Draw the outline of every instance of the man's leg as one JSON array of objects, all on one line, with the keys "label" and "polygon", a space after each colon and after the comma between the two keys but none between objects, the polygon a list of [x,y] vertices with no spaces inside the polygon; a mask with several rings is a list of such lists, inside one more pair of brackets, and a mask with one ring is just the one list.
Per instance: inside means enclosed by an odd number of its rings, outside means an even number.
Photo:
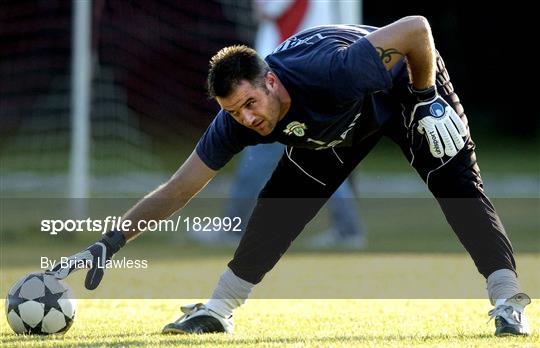
[{"label": "man's leg", "polygon": [[484,194],[482,182],[474,151],[474,145],[470,139],[464,148],[446,164],[439,168],[435,167],[428,168],[421,165],[423,161],[419,157],[417,162],[419,166],[415,168],[427,183],[429,188],[441,206],[447,220],[466,249],[472,257],[479,271],[486,279],[494,272],[501,269],[508,269],[515,272],[516,267],[511,244],[495,209],[488,197]]},{"label": "man's leg", "polygon": [[[436,167],[429,170],[422,166],[414,166],[427,183],[430,190],[436,198],[447,220],[463,245],[470,255],[479,271],[487,280],[487,287],[489,299],[495,308],[488,314],[495,319],[496,327],[495,334],[499,336],[508,335],[527,335],[529,331],[527,320],[523,313],[525,306],[530,303],[530,298],[522,292],[517,278],[516,267],[512,247],[501,221],[494,207],[484,192],[474,151],[474,145],[470,138],[465,147],[453,158],[441,167]],[[418,165],[425,162],[420,159],[421,155],[416,153]]]},{"label": "man's leg", "polygon": [[254,286],[261,281],[265,274],[271,270],[305,226],[316,214],[322,206],[358,163],[371,149],[380,138],[381,134],[376,134],[356,148],[341,149],[321,151],[287,148],[270,179],[261,192],[245,232],[235,253],[233,260],[229,262],[228,267],[222,275],[208,303],[186,306],[181,309],[185,314],[176,321],[165,326],[163,333],[194,333],[233,332],[232,315],[234,310],[245,302]]},{"label": "man's leg", "polygon": [[[484,192],[476,157],[474,143],[468,134],[465,146],[453,158],[445,157],[438,159],[431,156],[427,142],[416,130],[408,130],[405,125],[408,115],[401,114],[388,124],[384,132],[398,144],[409,161],[426,183],[441,207],[446,218],[461,242],[472,258],[478,270],[487,280],[489,298],[494,305],[501,304],[521,293],[516,273],[516,267],[512,247],[501,221],[494,207]],[[438,56],[437,87],[438,91],[455,110],[466,125],[467,121],[462,105],[454,91],[442,59]],[[522,312],[524,304],[519,304],[514,307]]]},{"label": "man's leg", "polygon": [[336,153],[331,150],[318,151],[292,148],[287,148],[274,173],[261,192],[245,233],[235,254],[233,259],[229,264],[230,269],[240,278],[255,284],[261,281],[264,275],[275,265],[304,227],[317,213],[322,206],[356,166],[361,159],[367,154],[380,138],[380,134],[376,134],[355,148],[341,148],[335,149]]},{"label": "man's leg", "polygon": [[323,151],[288,148],[268,182],[260,194],[246,231],[234,255],[207,305],[212,309],[226,316],[232,315],[233,310],[243,303],[249,294],[246,284],[253,286],[261,281],[265,274],[271,270],[305,226],[316,214],[329,197],[380,139],[381,134],[377,133],[353,148],[345,148]]}]

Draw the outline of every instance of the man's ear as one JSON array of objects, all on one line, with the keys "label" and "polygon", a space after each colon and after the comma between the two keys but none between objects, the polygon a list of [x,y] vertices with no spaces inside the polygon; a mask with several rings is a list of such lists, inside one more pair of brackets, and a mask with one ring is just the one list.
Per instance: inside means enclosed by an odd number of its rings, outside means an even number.
[{"label": "man's ear", "polygon": [[276,87],[277,81],[277,77],[273,72],[269,71],[268,71],[265,76],[265,83],[268,89],[270,90],[274,90]]}]

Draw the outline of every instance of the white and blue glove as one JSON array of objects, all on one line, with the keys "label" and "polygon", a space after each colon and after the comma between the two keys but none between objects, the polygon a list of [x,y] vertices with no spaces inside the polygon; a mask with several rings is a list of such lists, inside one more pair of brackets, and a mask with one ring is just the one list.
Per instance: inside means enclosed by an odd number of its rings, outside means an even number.
[{"label": "white and blue glove", "polygon": [[453,109],[442,97],[438,95],[434,86],[426,90],[418,91],[411,88],[411,93],[416,97],[418,102],[413,108],[411,115],[411,119],[419,133],[425,135],[428,142],[431,154],[436,158],[442,158],[445,154],[450,157],[455,156],[459,150],[463,148],[465,143],[463,137],[467,136],[467,128]]},{"label": "white and blue glove", "polygon": [[84,268],[89,268],[85,281],[85,287],[89,290],[94,290],[99,284],[103,277],[106,264],[119,249],[125,245],[125,239],[122,233],[118,231],[110,231],[103,235],[103,238],[82,251],[69,257],[65,260],[53,266],[47,273],[51,274],[58,279],[63,279],[75,271]]}]

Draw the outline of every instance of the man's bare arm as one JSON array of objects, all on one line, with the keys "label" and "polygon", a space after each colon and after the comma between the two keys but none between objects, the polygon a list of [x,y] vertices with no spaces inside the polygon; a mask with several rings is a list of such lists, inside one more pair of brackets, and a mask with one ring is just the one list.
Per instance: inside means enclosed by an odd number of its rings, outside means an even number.
[{"label": "man's bare arm", "polygon": [[[194,196],[215,176],[217,172],[209,168],[200,158],[194,150],[190,156],[170,179],[141,200],[124,215],[123,219],[132,221],[131,226],[137,226],[138,221],[143,220],[147,221],[163,219],[168,217],[178,210],[184,207],[189,201]],[[124,236],[127,241],[136,237],[141,231],[123,231]]]},{"label": "man's bare arm", "polygon": [[[192,197],[196,194],[215,176],[216,172],[206,166],[194,151],[173,176],[167,181],[140,201],[124,215],[124,220],[131,220],[131,227],[137,227],[140,221],[146,221],[163,219],[169,216],[177,210],[185,206]],[[85,279],[85,287],[90,290],[95,289],[100,283],[103,277],[106,262],[125,245],[126,241],[134,238],[141,232],[136,230],[117,231],[113,230],[104,234],[101,239],[84,250],[69,257],[67,262],[57,263],[48,271],[58,279],[63,279],[81,267],[75,266],[82,261],[87,265],[91,265]]]},{"label": "man's bare arm", "polygon": [[422,90],[435,85],[435,48],[430,26],[427,20],[421,16],[408,16],[377,30],[367,35],[366,37],[378,52],[384,65],[389,71],[401,58],[406,57],[413,86],[416,90]]}]

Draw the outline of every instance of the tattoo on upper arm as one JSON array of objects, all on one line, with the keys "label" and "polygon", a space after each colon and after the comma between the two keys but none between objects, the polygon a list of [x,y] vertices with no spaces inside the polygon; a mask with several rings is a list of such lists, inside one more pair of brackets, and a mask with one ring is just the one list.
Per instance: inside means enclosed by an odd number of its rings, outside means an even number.
[{"label": "tattoo on upper arm", "polygon": [[392,55],[398,55],[400,58],[405,56],[404,55],[404,54],[393,48],[385,49],[381,47],[376,47],[376,49],[380,57],[383,62],[389,64],[392,59]]}]

